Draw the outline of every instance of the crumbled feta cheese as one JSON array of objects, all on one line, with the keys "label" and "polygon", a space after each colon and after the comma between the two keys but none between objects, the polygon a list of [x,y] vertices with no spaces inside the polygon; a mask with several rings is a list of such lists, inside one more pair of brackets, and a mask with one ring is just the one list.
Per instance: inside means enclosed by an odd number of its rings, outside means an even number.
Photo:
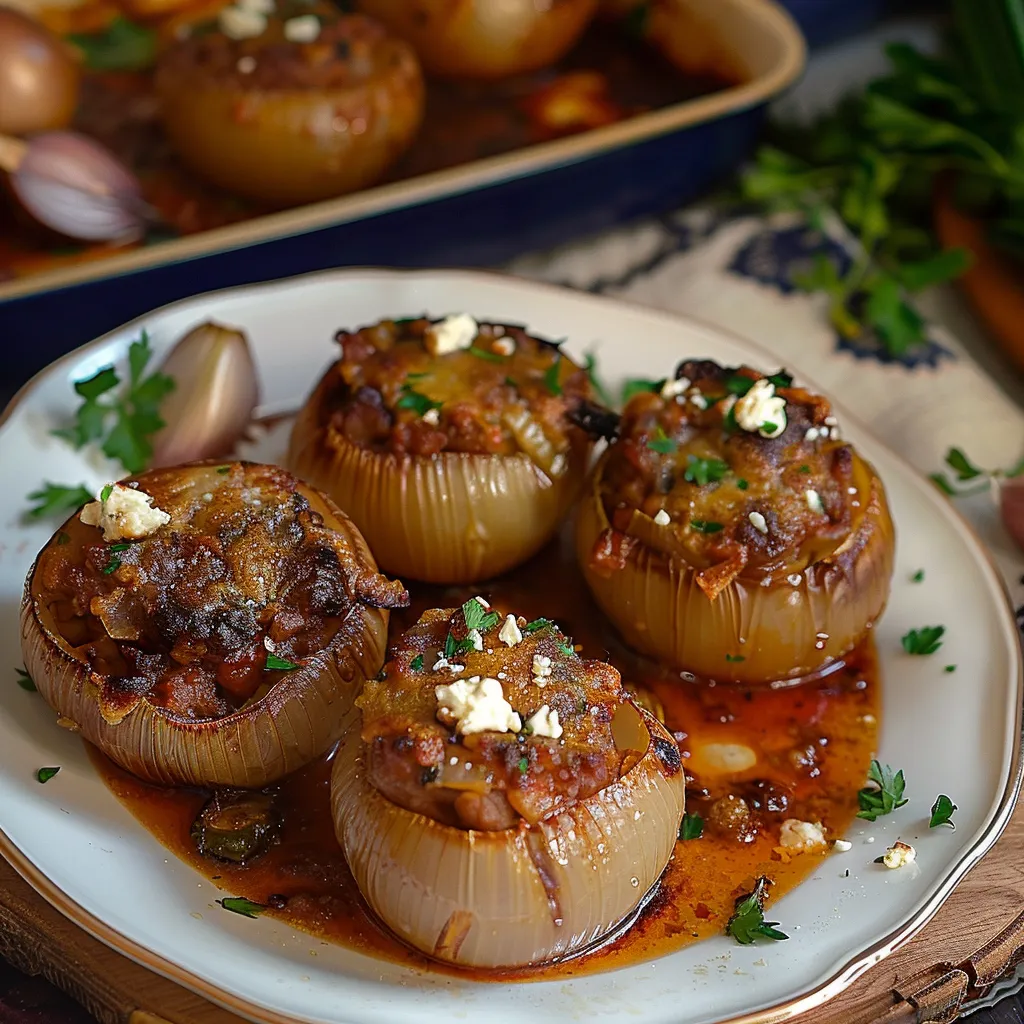
[{"label": "crumbled feta cheese", "polygon": [[532,661],[532,669],[535,679],[542,679],[552,675],[551,662],[551,657],[535,654]]},{"label": "crumbled feta cheese", "polygon": [[515,646],[521,642],[523,638],[522,633],[517,623],[514,615],[508,614],[499,632],[499,639],[510,648]]},{"label": "crumbled feta cheese", "polygon": [[841,853],[851,851],[853,843],[842,839],[836,839],[833,844],[833,850]]},{"label": "crumbled feta cheese", "polygon": [[468,631],[467,638],[471,641],[474,650],[479,651],[483,650],[482,634],[476,629],[472,629]]},{"label": "crumbled feta cheese", "polygon": [[252,38],[262,35],[267,27],[267,17],[262,13],[256,10],[251,10],[238,6],[227,6],[220,11],[218,17],[218,24],[222,33],[232,39],[237,40]]},{"label": "crumbled feta cheese", "polygon": [[819,494],[815,489],[807,489],[805,492],[805,499],[810,510],[814,512],[820,513],[824,512],[823,504]]},{"label": "crumbled feta cheese", "polygon": [[769,380],[762,379],[755,382],[745,395],[737,400],[734,414],[737,425],[748,432],[756,432],[767,438],[778,436],[785,430],[787,423],[785,408],[785,399],[775,395],[775,387]]},{"label": "crumbled feta cheese", "polygon": [[808,442],[812,442],[818,439],[820,431],[816,427],[809,427],[805,433],[804,440]]},{"label": "crumbled feta cheese", "polygon": [[668,513],[663,508],[654,516],[654,523],[660,526],[670,525],[671,519]]},{"label": "crumbled feta cheese", "polygon": [[148,536],[170,521],[170,515],[153,505],[153,497],[141,490],[116,483],[111,486],[104,501],[101,494],[100,500],[87,504],[81,511],[80,518],[83,524],[102,527],[105,541],[138,540]]},{"label": "crumbled feta cheese", "polygon": [[492,349],[497,354],[505,357],[509,357],[513,355],[516,349],[516,345],[514,340],[507,337],[502,337],[493,342]]},{"label": "crumbled feta cheese", "polygon": [[437,718],[446,724],[454,724],[458,733],[465,735],[487,731],[502,732],[518,732],[522,727],[521,719],[505,698],[501,682],[494,678],[474,676],[467,679],[461,679],[447,685],[439,685],[434,689],[438,704]]},{"label": "crumbled feta cheese", "polygon": [[768,527],[764,516],[762,513],[754,511],[749,514],[748,518],[750,522],[757,530],[763,534],[768,534]]},{"label": "crumbled feta cheese", "polygon": [[525,724],[526,731],[533,735],[555,739],[559,739],[563,733],[563,729],[560,723],[557,710],[553,710],[546,704],[528,718]]},{"label": "crumbled feta cheese", "polygon": [[486,612],[490,610],[491,606],[485,599],[478,595],[473,598]]},{"label": "crumbled feta cheese", "polygon": [[438,659],[434,664],[432,670],[435,672],[447,669],[452,672],[459,672],[464,671],[465,667],[464,665],[449,662],[445,655],[440,655]]},{"label": "crumbled feta cheese", "polygon": [[448,315],[442,322],[432,325],[425,333],[425,346],[432,356],[442,356],[471,347],[478,333],[478,325],[475,319],[467,314]]},{"label": "crumbled feta cheese", "polygon": [[802,852],[815,849],[824,846],[826,842],[824,828],[820,822],[814,823],[793,819],[786,819],[782,824],[780,832],[780,847],[795,852]]},{"label": "crumbled feta cheese", "polygon": [[892,846],[888,848],[883,856],[882,861],[886,868],[893,869],[898,869],[916,861],[916,850],[910,845],[898,840]]},{"label": "crumbled feta cheese", "polygon": [[823,422],[826,426],[833,427],[837,426],[838,422],[835,416],[830,415],[825,417]]},{"label": "crumbled feta cheese", "polygon": [[693,388],[688,395],[689,402],[698,409],[702,411],[708,409],[708,400],[699,389]]},{"label": "crumbled feta cheese", "polygon": [[668,379],[661,388],[660,395],[662,399],[667,400],[684,395],[691,388],[691,382],[686,376],[674,379]]},{"label": "crumbled feta cheese", "polygon": [[431,426],[437,426],[440,422],[440,411],[436,408],[431,408],[424,413],[421,420]]},{"label": "crumbled feta cheese", "polygon": [[316,15],[310,14],[291,18],[286,21],[283,29],[286,40],[296,43],[312,43],[320,36],[321,24],[319,19]]}]

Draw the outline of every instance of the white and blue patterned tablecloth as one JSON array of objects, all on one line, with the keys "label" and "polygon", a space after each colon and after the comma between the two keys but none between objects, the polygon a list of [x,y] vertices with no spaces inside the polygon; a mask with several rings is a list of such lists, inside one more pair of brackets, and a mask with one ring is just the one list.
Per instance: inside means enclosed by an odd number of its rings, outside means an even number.
[{"label": "white and blue patterned tablecloth", "polygon": [[[896,359],[872,336],[851,342],[830,326],[826,296],[806,294],[794,286],[794,275],[809,269],[817,253],[827,255],[841,271],[856,256],[856,243],[837,222],[820,233],[789,214],[768,219],[708,206],[682,210],[516,261],[508,269],[517,274],[566,285],[688,315],[754,341],[773,353],[779,365],[802,372],[924,474],[941,471],[949,447],[961,447],[976,464],[991,469],[1016,465],[1024,455],[1024,378],[999,356],[953,287],[937,288],[917,305],[928,322],[927,341]],[[882,72],[881,41],[899,37],[930,48],[937,38],[933,26],[918,22],[888,25],[869,35],[817,54],[801,84],[780,103],[784,114],[802,116],[818,112],[852,87]],[[1018,625],[1024,627],[1024,557],[1002,525],[992,494],[954,499],[960,512],[972,523],[993,554],[1016,606]],[[1022,988],[1024,967],[963,1012],[974,1012]],[[680,351],[679,357],[715,355]]]}]

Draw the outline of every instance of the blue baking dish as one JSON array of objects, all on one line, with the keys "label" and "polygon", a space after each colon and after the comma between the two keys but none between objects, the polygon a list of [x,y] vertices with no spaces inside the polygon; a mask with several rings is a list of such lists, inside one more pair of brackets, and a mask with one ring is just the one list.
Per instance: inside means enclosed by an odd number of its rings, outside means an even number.
[{"label": "blue baking dish", "polygon": [[664,0],[660,49],[682,68],[690,72],[727,58],[740,75],[740,84],[596,130],[332,200],[141,248],[124,254],[0,284],[0,339],[5,345],[0,384],[9,389],[68,350],[152,309],[199,292],[346,265],[416,266],[494,266],[528,250],[547,247],[690,199],[734,168],[752,148],[767,102],[799,76],[805,57],[804,41],[792,18],[771,0]]}]

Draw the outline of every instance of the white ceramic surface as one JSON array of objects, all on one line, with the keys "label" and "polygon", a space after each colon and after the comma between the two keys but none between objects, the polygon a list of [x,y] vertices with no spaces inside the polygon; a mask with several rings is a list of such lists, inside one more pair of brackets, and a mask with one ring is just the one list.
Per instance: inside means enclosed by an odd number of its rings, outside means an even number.
[{"label": "white ceramic surface", "polygon": [[[857,823],[848,835],[853,849],[830,857],[806,883],[770,907],[792,937],[786,942],[743,947],[721,936],[654,962],[581,980],[509,985],[481,984],[408,970],[312,939],[270,919],[251,920],[225,912],[213,903],[222,893],[159,846],[102,786],[76,737],[60,729],[41,699],[16,687],[13,669],[19,664],[17,614],[25,573],[51,526],[22,524],[26,493],[46,479],[100,486],[110,475],[109,467],[85,459],[48,434],[75,406],[70,383],[119,358],[143,325],[159,351],[208,316],[244,327],[253,342],[264,390],[264,412],[294,409],[332,356],[333,331],[391,316],[466,310],[483,318],[524,322],[548,337],[568,336],[571,353],[596,352],[603,377],[616,389],[627,376],[664,376],[682,357],[699,356],[775,367],[771,355],[699,323],[591,296],[485,274],[442,272],[341,271],[199,297],[158,311],[57,363],[19,394],[0,430],[0,644],[10,668],[0,670],[0,851],[62,911],[115,948],[234,1010],[259,1020],[378,1024],[475,1018],[493,1024],[626,1020],[647,1024],[700,1024],[728,1020],[781,1020],[831,996],[922,926],[970,865],[991,845],[1009,815],[1019,782],[1020,658],[1015,626],[1002,590],[980,545],[939,495],[838,405],[844,431],[876,465],[888,489],[898,529],[897,564],[890,607],[876,630],[884,677],[880,759],[906,770],[910,803],[887,819]],[[944,647],[933,658],[904,655],[899,639],[910,627],[946,624]],[[871,863],[898,836],[918,847],[917,866],[893,873]],[[927,829],[928,808],[938,792],[948,793],[959,806],[956,831]],[[41,765],[62,765],[60,775],[41,787],[33,775]],[[911,584],[910,575],[923,566],[927,581]]]}]

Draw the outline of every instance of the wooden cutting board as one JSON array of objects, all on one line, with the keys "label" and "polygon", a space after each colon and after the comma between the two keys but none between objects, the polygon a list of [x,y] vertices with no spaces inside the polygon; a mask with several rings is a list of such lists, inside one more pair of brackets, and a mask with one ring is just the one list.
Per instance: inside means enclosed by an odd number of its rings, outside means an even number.
[{"label": "wooden cutting board", "polygon": [[[798,1024],[901,1024],[919,1021],[955,1021],[964,1003],[980,994],[1024,960],[1024,805],[1020,806],[996,846],[977,865],[920,934],[857,980],[848,990],[820,1008],[793,1020]],[[79,1001],[103,1024],[241,1024],[241,1019],[140,966],[95,940],[46,903],[0,858],[0,954],[27,974],[41,974]],[[785,1017],[767,1015],[772,1024]]]}]

